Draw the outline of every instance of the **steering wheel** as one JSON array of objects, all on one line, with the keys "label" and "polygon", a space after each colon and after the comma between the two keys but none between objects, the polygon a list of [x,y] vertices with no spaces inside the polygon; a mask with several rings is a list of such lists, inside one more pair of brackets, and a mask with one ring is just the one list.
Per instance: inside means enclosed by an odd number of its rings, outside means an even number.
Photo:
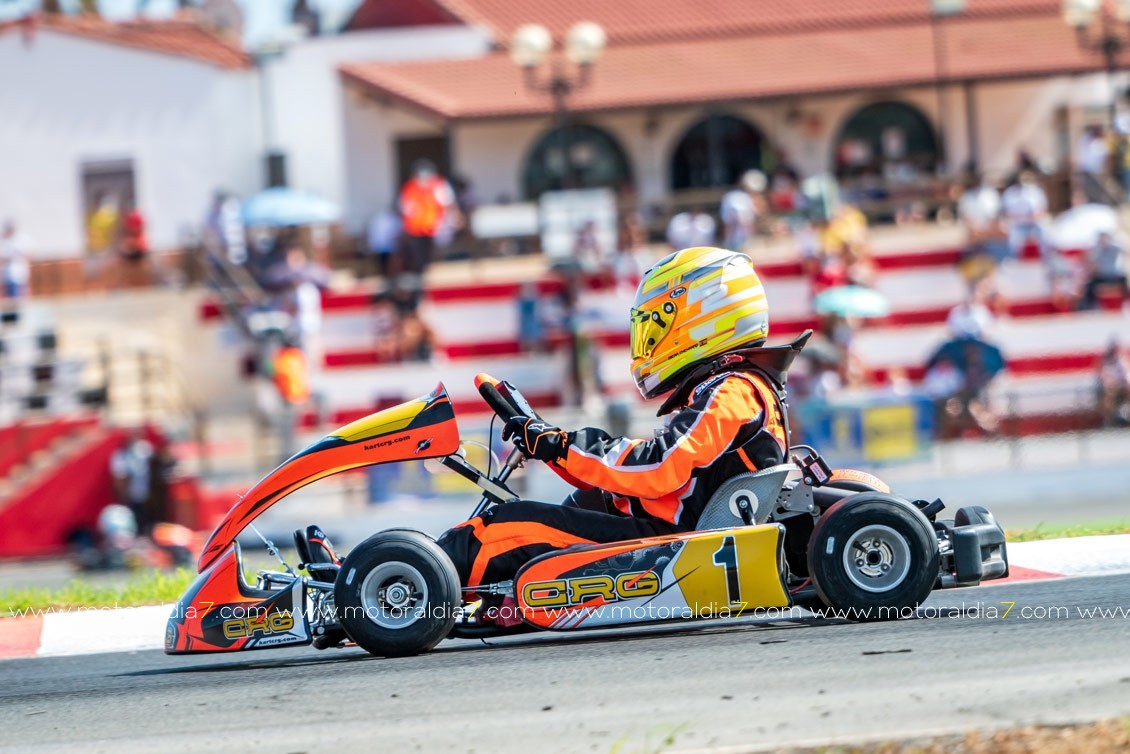
[{"label": "steering wheel", "polygon": [[497,416],[506,421],[515,416],[527,416],[540,418],[517,388],[508,382],[497,379],[485,373],[481,373],[475,376],[476,387],[484,400]]}]

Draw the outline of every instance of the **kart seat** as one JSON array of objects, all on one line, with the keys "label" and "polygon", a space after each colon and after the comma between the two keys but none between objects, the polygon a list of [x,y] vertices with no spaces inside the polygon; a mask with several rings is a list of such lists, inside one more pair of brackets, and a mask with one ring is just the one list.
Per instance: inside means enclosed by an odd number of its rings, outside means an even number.
[{"label": "kart seat", "polygon": [[728,528],[747,525],[740,512],[739,504],[743,497],[748,502],[752,515],[752,521],[756,524],[764,524],[776,507],[781,490],[790,472],[796,469],[795,465],[787,463],[773,466],[754,472],[739,474],[724,482],[711,496],[697,522],[696,529],[701,530]]},{"label": "kart seat", "polygon": [[313,579],[331,583],[336,579],[337,566],[341,564],[341,558],[337,554],[325,533],[317,525],[310,525],[305,530],[299,529],[294,532],[294,542],[299,559]]}]

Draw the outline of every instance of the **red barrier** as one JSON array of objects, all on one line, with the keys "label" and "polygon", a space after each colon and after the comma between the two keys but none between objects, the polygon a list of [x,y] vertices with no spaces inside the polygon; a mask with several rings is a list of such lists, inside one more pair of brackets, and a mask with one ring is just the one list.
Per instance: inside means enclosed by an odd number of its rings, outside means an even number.
[{"label": "red barrier", "polygon": [[54,472],[21,491],[8,501],[0,512],[0,557],[25,557],[55,553],[66,549],[68,536],[77,529],[94,527],[99,513],[104,506],[114,501],[113,485],[109,467],[112,454],[120,446],[125,433],[119,430],[100,437]]},{"label": "red barrier", "polygon": [[44,422],[22,422],[0,429],[0,477],[6,476],[17,466],[28,462],[33,455],[50,447],[56,440],[75,431],[95,426],[98,422],[93,417],[84,419],[56,419]]}]

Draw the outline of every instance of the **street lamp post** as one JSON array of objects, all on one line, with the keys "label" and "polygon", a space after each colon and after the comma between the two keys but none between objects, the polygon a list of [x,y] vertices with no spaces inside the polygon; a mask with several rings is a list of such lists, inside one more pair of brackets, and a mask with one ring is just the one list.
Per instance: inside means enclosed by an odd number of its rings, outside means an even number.
[{"label": "street lamp post", "polygon": [[1082,49],[1102,55],[1110,89],[1109,116],[1111,129],[1115,126],[1118,96],[1115,86],[1114,75],[1118,67],[1119,56],[1130,44],[1130,0],[1117,0],[1114,4],[1114,18],[1105,10],[1103,0],[1063,0],[1063,15],[1065,22],[1076,30],[1078,44]]},{"label": "street lamp post", "polygon": [[600,56],[606,44],[606,36],[602,27],[593,22],[581,21],[572,26],[566,34],[564,46],[565,57],[574,67],[570,71],[559,58],[552,59],[547,76],[541,73],[543,66],[553,47],[552,35],[547,28],[539,24],[527,24],[518,28],[512,36],[510,48],[511,60],[523,69],[526,84],[531,90],[552,96],[554,104],[555,126],[562,163],[562,181],[566,189],[572,187],[574,174],[569,151],[569,135],[568,98],[573,92],[590,84],[592,66]]}]

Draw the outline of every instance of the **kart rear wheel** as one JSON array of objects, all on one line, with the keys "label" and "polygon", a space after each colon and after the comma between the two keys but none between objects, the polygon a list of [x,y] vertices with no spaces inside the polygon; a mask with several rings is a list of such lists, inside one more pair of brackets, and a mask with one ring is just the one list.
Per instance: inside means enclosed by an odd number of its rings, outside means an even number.
[{"label": "kart rear wheel", "polygon": [[825,604],[855,621],[884,620],[906,616],[927,598],[938,578],[939,554],[936,536],[930,523],[914,506],[897,497],[876,492],[863,492],[848,497],[829,508],[816,524],[810,543],[808,556],[809,572],[818,595]]},{"label": "kart rear wheel", "polygon": [[379,533],[370,537],[352,550],[342,565],[335,583],[335,598],[339,619],[348,636],[371,654],[389,657],[411,656],[430,650],[449,634],[454,623],[456,610],[460,603],[459,579],[450,559],[431,538],[419,532],[399,529]]}]

